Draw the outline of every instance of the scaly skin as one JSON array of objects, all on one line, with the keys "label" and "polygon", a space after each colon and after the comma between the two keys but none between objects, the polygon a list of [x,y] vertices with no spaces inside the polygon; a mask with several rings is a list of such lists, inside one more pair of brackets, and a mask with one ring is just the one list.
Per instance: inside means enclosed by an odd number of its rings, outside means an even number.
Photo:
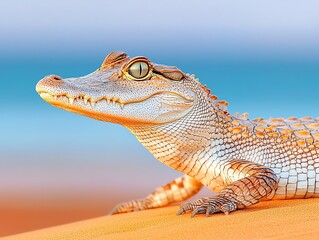
[{"label": "scaly skin", "polygon": [[191,75],[185,74],[177,68],[152,63],[145,57],[130,58],[124,53],[114,52],[109,55],[98,70],[84,77],[64,79],[53,75],[45,77],[37,85],[36,90],[44,100],[57,107],[99,120],[121,124],[130,130],[138,139],[158,160],[172,168],[184,173],[183,176],[160,188],[146,198],[120,204],[113,210],[113,214],[156,208],[183,201],[197,193],[204,185],[219,194],[183,204],[177,214],[182,214],[192,210],[192,216],[199,214],[210,215],[217,212],[228,214],[233,211],[247,207],[266,199],[285,199],[319,197],[319,120],[308,117],[283,119],[259,119],[249,120],[247,114],[231,116],[226,110],[227,102],[217,100],[216,96],[210,95],[210,91]]}]

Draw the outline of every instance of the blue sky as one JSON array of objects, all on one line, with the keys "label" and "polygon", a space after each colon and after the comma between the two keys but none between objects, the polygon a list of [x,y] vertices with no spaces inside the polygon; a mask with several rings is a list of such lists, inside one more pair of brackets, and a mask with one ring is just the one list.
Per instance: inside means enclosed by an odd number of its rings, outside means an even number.
[{"label": "blue sky", "polygon": [[236,1],[183,1],[179,0],[175,1],[164,0],[160,1],[108,1],[96,0],[90,1],[78,0],[60,1],[62,0],[49,1],[31,0],[27,1],[15,0],[3,0],[0,4],[1,57],[14,57],[27,55],[34,57],[48,56],[48,52],[53,55],[49,57],[64,55],[82,56],[86,54],[99,53],[116,49],[129,51],[134,54],[182,56],[193,56],[199,58],[210,58],[209,54],[222,58],[229,58],[238,56],[270,57],[275,55],[279,57],[291,57],[295,56],[310,57],[319,57],[319,30],[318,1],[311,0],[305,1],[292,0],[272,1],[263,0],[259,1],[248,0]]}]

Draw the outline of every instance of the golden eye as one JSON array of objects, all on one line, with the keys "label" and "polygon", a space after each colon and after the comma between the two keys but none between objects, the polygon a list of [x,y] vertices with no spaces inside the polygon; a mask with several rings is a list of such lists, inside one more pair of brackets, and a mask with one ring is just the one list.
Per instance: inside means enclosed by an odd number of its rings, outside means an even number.
[{"label": "golden eye", "polygon": [[142,61],[138,61],[140,62],[136,62],[131,65],[128,70],[128,73],[135,78],[138,79],[144,78],[149,72],[149,66],[146,62]]}]

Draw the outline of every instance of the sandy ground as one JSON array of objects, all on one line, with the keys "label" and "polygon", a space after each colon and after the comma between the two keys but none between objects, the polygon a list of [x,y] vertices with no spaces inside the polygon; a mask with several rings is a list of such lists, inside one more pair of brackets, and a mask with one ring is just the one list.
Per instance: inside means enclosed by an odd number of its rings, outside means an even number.
[{"label": "sandy ground", "polygon": [[164,208],[114,216],[108,216],[59,226],[3,238],[1,239],[8,240],[48,239],[52,240],[63,239],[93,239],[97,240],[108,239],[150,239],[154,240],[159,239],[213,239],[319,239],[319,199],[310,199],[306,200],[300,200],[278,201],[264,202],[244,210],[232,213],[228,216],[218,214],[208,218],[201,216],[191,219],[189,214],[181,216],[175,216],[178,206]]}]

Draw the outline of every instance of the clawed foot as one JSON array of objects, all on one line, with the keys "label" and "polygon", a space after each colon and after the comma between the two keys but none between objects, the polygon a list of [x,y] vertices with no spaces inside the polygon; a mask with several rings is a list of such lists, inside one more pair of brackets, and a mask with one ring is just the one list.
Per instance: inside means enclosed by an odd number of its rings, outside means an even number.
[{"label": "clawed foot", "polygon": [[118,214],[123,213],[127,213],[132,212],[139,211],[147,209],[147,204],[145,200],[132,200],[132,201],[121,203],[116,206],[110,213],[110,215]]},{"label": "clawed foot", "polygon": [[184,214],[189,211],[192,211],[191,217],[193,217],[198,214],[206,214],[206,218],[213,214],[218,212],[222,212],[228,215],[229,213],[238,209],[238,206],[236,202],[232,199],[230,199],[224,196],[217,196],[213,197],[204,198],[191,202],[187,203],[183,203],[176,215],[180,215]]}]

